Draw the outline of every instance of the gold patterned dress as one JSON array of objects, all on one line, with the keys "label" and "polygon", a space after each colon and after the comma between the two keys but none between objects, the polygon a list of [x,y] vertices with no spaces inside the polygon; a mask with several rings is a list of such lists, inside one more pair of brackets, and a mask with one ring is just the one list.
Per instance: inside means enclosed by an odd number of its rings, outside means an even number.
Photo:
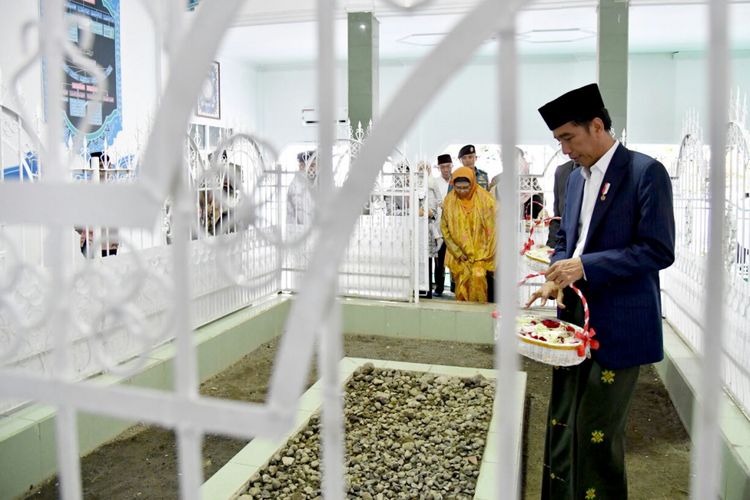
[{"label": "gold patterned dress", "polygon": [[454,171],[451,183],[460,178],[468,179],[470,183],[470,192],[466,198],[460,198],[454,189],[449,192],[445,199],[441,223],[442,232],[447,249],[446,264],[456,285],[456,299],[460,301],[487,302],[488,295],[486,274],[495,270],[495,200],[488,192],[477,184],[473,169],[462,167]]}]

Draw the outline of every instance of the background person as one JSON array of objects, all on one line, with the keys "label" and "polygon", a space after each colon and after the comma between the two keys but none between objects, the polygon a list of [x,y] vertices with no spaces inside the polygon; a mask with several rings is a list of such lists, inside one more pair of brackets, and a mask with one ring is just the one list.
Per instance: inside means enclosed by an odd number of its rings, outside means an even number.
[{"label": "background person", "polygon": [[458,154],[459,159],[464,167],[468,167],[474,170],[476,183],[485,190],[489,190],[489,181],[488,174],[484,171],[480,169],[475,165],[477,159],[475,147],[471,144],[467,144],[461,148]]},{"label": "background person", "polygon": [[[568,178],[577,165],[572,160],[557,166],[554,175],[554,180],[553,195],[554,193],[553,213],[555,217],[562,217],[564,209]],[[549,247],[554,249],[558,240],[557,235],[560,225],[560,220],[551,220],[549,226],[548,238],[546,244]]]},{"label": "background person", "polygon": [[[100,151],[90,153],[91,162],[96,168],[92,174],[95,175],[100,183],[108,182],[114,179],[108,175],[109,171],[113,168],[108,155]],[[101,256],[104,257],[117,254],[119,246],[119,234],[116,228],[106,228],[101,228],[100,236],[101,252]],[[94,227],[76,227],[75,230],[80,234],[80,249],[83,256],[87,258],[94,258],[96,251],[94,247],[95,239],[95,234]]]},{"label": "background person", "polygon": [[[442,154],[437,157],[437,163],[440,174],[435,183],[438,191],[437,220],[439,225],[442,218],[443,204],[449,189],[453,166],[453,162],[450,154]],[[434,296],[439,297],[443,295],[445,284],[445,267],[446,245],[442,233],[441,229],[441,239],[435,260],[435,271],[434,269],[435,283]]]},{"label": "background person", "polygon": [[432,286],[433,260],[437,257],[438,249],[443,244],[442,235],[440,231],[440,220],[438,217],[438,204],[440,197],[437,183],[435,178],[431,176],[431,167],[429,163],[425,161],[421,161],[417,164],[418,172],[423,176],[426,183],[426,201],[425,194],[422,190],[418,190],[419,206],[419,217],[427,217],[427,238],[428,268],[428,288],[425,292],[425,298],[432,298]]},{"label": "background person", "polygon": [[286,220],[287,224],[298,225],[309,225],[312,220],[314,207],[313,192],[317,186],[317,167],[315,153],[314,151],[301,152],[297,156],[299,168],[289,186],[287,194],[287,216]]},{"label": "background person", "polygon": [[489,193],[477,185],[473,169],[469,167],[461,167],[454,172],[452,181],[453,189],[445,198],[441,222],[442,232],[447,249],[446,262],[456,283],[455,289],[456,301],[488,302],[488,274],[495,271],[495,201]]}]

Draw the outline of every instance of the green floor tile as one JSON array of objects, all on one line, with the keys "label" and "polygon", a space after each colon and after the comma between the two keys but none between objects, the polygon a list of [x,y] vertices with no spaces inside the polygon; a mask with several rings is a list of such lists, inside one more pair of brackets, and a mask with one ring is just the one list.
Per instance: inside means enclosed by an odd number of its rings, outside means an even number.
[{"label": "green floor tile", "polygon": [[0,447],[0,498],[11,498],[29,489],[30,486],[36,484],[42,476],[41,452],[39,430],[35,425],[30,431],[16,433],[3,441]]},{"label": "green floor tile", "polygon": [[90,452],[97,448],[103,442],[109,441],[128,428],[135,424],[133,422],[129,422],[119,419],[97,415],[78,412],[77,422],[79,437],[79,448],[82,455]]},{"label": "green floor tile", "polygon": [[456,331],[456,315],[455,311],[448,310],[428,309],[422,309],[420,313],[421,338],[425,339],[438,340],[459,341]]},{"label": "green floor tile", "polygon": [[378,302],[374,302],[373,305],[361,305],[357,304],[349,305],[345,305],[342,312],[342,330],[346,332],[373,335],[382,335],[385,330],[385,307]]},{"label": "green floor tile", "polygon": [[734,453],[726,455],[723,462],[724,470],[723,474],[726,482],[725,496],[725,500],[746,500],[750,499],[750,478],[748,474],[747,464],[750,463],[750,447],[734,447]]},{"label": "green floor tile", "polygon": [[462,342],[477,343],[492,343],[494,338],[494,322],[490,312],[484,311],[468,311],[464,312],[456,312],[456,335]]},{"label": "green floor tile", "polygon": [[385,329],[383,334],[406,338],[419,338],[420,334],[420,308],[417,306],[410,306],[408,307],[385,307]]}]

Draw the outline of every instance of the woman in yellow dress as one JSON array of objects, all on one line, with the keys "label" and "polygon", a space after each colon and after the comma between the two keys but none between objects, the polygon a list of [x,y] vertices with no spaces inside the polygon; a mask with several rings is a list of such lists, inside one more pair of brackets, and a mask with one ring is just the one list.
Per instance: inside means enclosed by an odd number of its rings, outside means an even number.
[{"label": "woman in yellow dress", "polygon": [[458,301],[487,302],[488,298],[487,274],[495,271],[495,200],[488,192],[477,184],[473,168],[461,167],[454,172],[450,182],[453,188],[445,198],[441,223],[442,234],[447,248],[446,262],[456,283],[455,294]]}]

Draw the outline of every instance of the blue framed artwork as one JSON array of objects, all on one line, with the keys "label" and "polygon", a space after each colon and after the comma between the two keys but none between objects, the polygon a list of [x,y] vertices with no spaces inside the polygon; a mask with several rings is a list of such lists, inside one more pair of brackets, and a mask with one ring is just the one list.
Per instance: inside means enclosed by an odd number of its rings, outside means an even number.
[{"label": "blue framed artwork", "polygon": [[103,150],[105,145],[111,145],[122,128],[122,103],[120,49],[120,0],[66,0],[66,12],[68,16],[75,14],[84,16],[91,20],[88,27],[74,26],[69,29],[67,35],[69,40],[77,45],[81,38],[82,30],[87,29],[93,34],[93,45],[87,54],[104,72],[107,82],[107,89],[101,99],[93,99],[96,88],[96,82],[93,75],[67,58],[64,63],[63,99],[66,143],[70,137],[78,140],[86,118],[86,111],[90,113],[86,123],[90,128],[86,136],[89,151]]},{"label": "blue framed artwork", "polygon": [[209,74],[203,85],[196,109],[196,115],[198,116],[217,119],[221,119],[220,72],[220,64],[216,61],[212,62]]}]

